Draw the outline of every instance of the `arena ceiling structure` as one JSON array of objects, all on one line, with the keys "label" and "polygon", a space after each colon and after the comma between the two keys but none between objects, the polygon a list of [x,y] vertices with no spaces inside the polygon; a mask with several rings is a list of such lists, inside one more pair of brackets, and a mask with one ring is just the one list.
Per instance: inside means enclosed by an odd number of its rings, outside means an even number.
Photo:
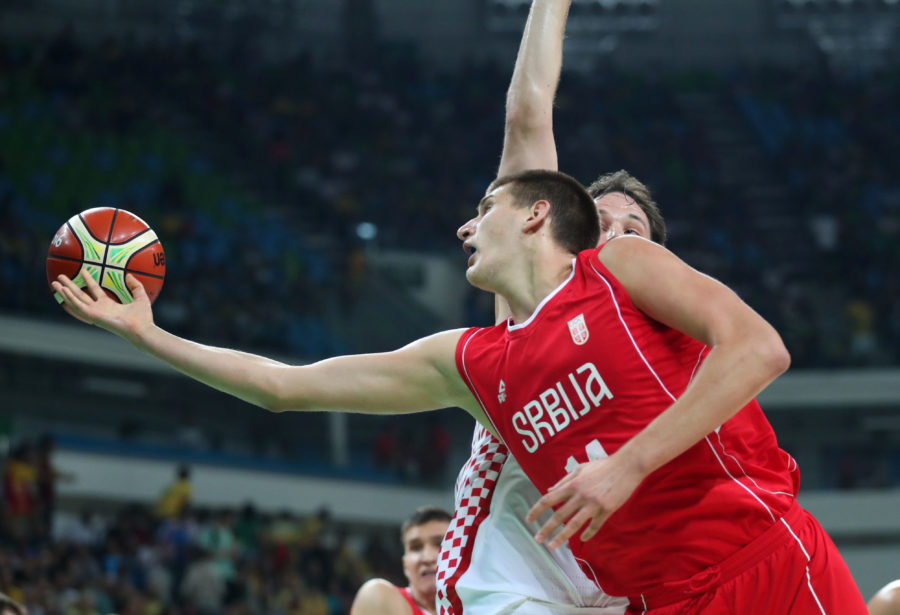
[{"label": "arena ceiling structure", "polygon": [[[123,31],[138,39],[197,41],[210,53],[241,44],[263,59],[275,60],[305,52],[327,62],[340,61],[348,37],[367,37],[394,44],[414,44],[430,61],[450,66],[467,60],[493,58],[508,62],[529,6],[528,0],[436,0],[427,4],[412,0],[166,0],[40,0],[6,2],[2,30],[12,38],[49,33],[65,22],[73,24],[81,36],[96,38]],[[900,19],[900,0],[889,0],[573,0],[566,45],[576,67],[602,61],[629,68],[670,66],[682,68],[713,67],[736,63],[800,64],[823,59],[842,68],[876,68],[898,60],[896,28]]]}]

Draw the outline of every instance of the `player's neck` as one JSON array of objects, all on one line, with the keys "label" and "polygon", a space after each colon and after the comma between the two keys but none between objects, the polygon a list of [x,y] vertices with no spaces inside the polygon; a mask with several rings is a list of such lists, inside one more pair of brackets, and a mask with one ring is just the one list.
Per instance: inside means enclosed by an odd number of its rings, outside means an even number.
[{"label": "player's neck", "polygon": [[508,303],[513,320],[517,324],[524,322],[535,312],[542,301],[570,277],[573,266],[572,255],[562,250],[553,250],[548,253],[535,255],[533,261],[520,269],[515,279],[511,280],[502,294]]},{"label": "player's neck", "polygon": [[409,590],[410,594],[419,608],[432,615],[436,615],[436,607],[435,594],[433,593],[429,596],[423,595],[410,585]]}]

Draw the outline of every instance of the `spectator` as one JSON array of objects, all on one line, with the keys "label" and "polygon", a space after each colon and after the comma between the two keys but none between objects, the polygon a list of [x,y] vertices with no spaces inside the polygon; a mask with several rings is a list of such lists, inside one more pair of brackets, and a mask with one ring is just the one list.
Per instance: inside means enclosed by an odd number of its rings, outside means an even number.
[{"label": "spectator", "polygon": [[177,470],[175,481],[169,485],[161,495],[155,506],[155,514],[162,519],[170,519],[180,516],[190,505],[192,492],[190,478],[191,472],[189,467],[185,465],[180,465]]},{"label": "spectator", "polygon": [[71,481],[75,479],[74,474],[59,470],[53,464],[53,456],[55,441],[52,435],[44,434],[38,441],[37,450],[36,505],[41,534],[48,537],[51,533],[56,505],[56,482],[61,481]]},{"label": "spectator", "polygon": [[35,449],[30,443],[22,443],[13,450],[4,467],[3,481],[5,510],[4,519],[7,536],[16,545],[28,544],[34,536],[37,524],[36,512],[37,470],[35,466]]},{"label": "spectator", "polygon": [[187,570],[180,591],[180,596],[190,604],[196,607],[200,615],[215,615],[222,610],[227,585],[218,568],[213,553],[199,546],[192,554],[192,561]]}]

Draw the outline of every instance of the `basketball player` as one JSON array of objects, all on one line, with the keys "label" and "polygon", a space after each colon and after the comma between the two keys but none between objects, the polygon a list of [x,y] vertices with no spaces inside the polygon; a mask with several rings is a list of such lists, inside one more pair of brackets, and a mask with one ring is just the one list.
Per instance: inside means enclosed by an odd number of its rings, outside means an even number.
[{"label": "basketball player", "polygon": [[[438,607],[441,615],[478,615],[485,613],[616,615],[623,613],[628,599],[608,596],[583,572],[566,544],[552,552],[532,539],[539,525],[526,523],[525,516],[540,496],[504,445],[480,425],[476,425],[470,456],[457,478],[455,515],[444,542],[438,568]],[[508,93],[505,137],[499,176],[534,168],[557,169],[557,158],[552,124],[553,102],[561,68],[564,27],[571,0],[534,0],[524,29]],[[644,186],[623,172],[607,175],[588,189],[598,202],[605,241],[619,234],[635,234],[664,243],[665,229],[661,214]],[[498,324],[509,315],[506,305],[498,300]]]},{"label": "basketball player", "polygon": [[400,589],[385,579],[373,579],[365,583],[359,590],[351,607],[351,615],[423,615],[436,613],[435,598],[435,584],[437,561],[442,539],[450,523],[451,515],[441,508],[428,506],[417,509],[402,525],[401,534],[404,551],[402,562],[404,573],[409,583],[408,587]]},{"label": "basketball player", "polygon": [[896,580],[888,584],[879,590],[870,600],[867,604],[869,615],[900,615],[900,580]]},{"label": "basketball player", "polygon": [[114,302],[89,275],[85,292],[62,274],[53,284],[69,314],[119,335],[141,350],[204,383],[272,411],[354,411],[379,414],[415,412],[448,407],[462,407],[504,443],[543,496],[529,514],[528,522],[554,509],[535,537],[553,549],[567,541],[583,571],[608,593],[629,598],[628,613],[865,614],[865,603],[836,548],[815,520],[794,501],[799,481],[796,463],[778,444],[754,397],[789,366],[789,357],[776,331],[724,285],[692,269],[662,247],[638,237],[620,236],[595,249],[601,231],[594,202],[576,180],[555,171],[532,171],[497,179],[478,205],[477,214],[457,231],[468,257],[466,276],[471,284],[502,296],[510,308],[510,321],[493,327],[443,331],[389,353],[336,357],[305,366],[291,366],[257,355],[203,345],[173,335],[155,326],[148,296],[134,275],[125,279],[136,301],[127,305]]}]

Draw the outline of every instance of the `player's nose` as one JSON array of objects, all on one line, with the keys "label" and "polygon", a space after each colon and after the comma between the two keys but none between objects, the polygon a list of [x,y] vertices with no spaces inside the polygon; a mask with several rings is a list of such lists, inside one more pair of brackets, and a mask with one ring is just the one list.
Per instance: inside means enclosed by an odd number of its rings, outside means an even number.
[{"label": "player's nose", "polygon": [[604,241],[609,241],[618,236],[623,234],[623,229],[621,225],[615,222],[610,224],[605,233]]},{"label": "player's nose", "polygon": [[473,234],[474,230],[474,217],[462,225],[457,231],[457,236],[461,241],[465,241],[467,239]]}]

